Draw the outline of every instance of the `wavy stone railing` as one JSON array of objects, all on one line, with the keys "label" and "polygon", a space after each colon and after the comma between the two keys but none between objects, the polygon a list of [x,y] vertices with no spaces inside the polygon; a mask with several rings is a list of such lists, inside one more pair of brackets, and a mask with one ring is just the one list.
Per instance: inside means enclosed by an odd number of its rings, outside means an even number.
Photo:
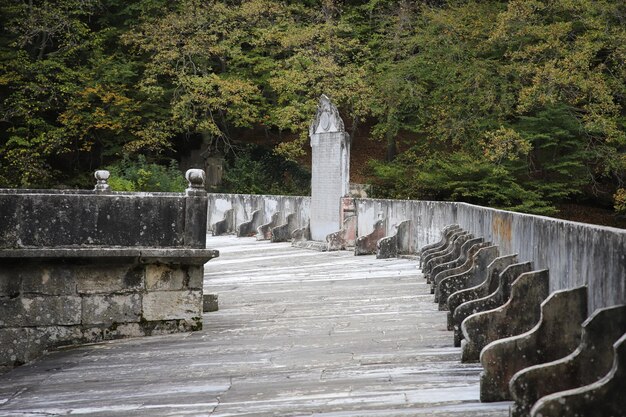
[{"label": "wavy stone railing", "polygon": [[[422,250],[422,265],[426,268],[425,279],[429,274],[441,306],[443,298],[447,300],[444,306],[449,309],[448,328],[455,330],[454,345],[460,344],[459,327],[464,337],[461,360],[467,362],[475,361],[479,358],[484,370],[481,375],[480,401],[496,401],[515,400],[510,415],[514,417],[580,415],[585,416],[626,415],[626,398],[623,394],[623,385],[626,381],[624,366],[626,351],[626,337],[617,340],[626,330],[626,304],[599,310],[583,323],[587,316],[589,300],[587,286],[556,291],[549,295],[550,278],[547,270],[531,271],[531,262],[517,263],[517,254],[498,257],[499,249],[476,238],[469,241],[467,232],[461,228],[447,227],[442,232],[442,240]],[[461,236],[466,239],[459,249]]]}]

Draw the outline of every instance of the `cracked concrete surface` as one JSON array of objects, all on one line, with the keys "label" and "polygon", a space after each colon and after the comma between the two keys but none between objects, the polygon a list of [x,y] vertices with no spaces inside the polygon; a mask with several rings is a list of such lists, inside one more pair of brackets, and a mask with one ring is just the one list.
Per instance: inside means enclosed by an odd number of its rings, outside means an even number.
[{"label": "cracked concrete surface", "polygon": [[52,353],[35,362],[0,376],[0,416],[74,415],[153,416],[373,416],[382,417],[405,416],[508,416],[508,403],[479,403],[479,365],[459,363],[460,349],[452,347],[452,334],[446,330],[446,312],[439,312],[415,262],[404,259],[376,260],[374,256],[355,257],[351,252],[314,252],[251,238],[208,237],[208,247],[221,250],[221,257],[208,262],[205,273],[205,292],[219,294],[220,311],[204,315],[204,330],[199,332],[102,343]]}]

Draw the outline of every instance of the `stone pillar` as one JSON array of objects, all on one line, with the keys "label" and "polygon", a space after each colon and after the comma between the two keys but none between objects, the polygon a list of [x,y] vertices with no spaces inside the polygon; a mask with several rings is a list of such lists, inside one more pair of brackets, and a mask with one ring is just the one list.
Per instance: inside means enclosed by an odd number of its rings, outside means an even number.
[{"label": "stone pillar", "polygon": [[327,96],[321,95],[316,116],[310,127],[310,136],[312,151],[311,209],[310,222],[311,239],[317,241],[325,241],[327,235],[337,231],[341,228],[341,198],[347,195],[349,190],[350,137],[345,131],[343,122],[336,108]]}]

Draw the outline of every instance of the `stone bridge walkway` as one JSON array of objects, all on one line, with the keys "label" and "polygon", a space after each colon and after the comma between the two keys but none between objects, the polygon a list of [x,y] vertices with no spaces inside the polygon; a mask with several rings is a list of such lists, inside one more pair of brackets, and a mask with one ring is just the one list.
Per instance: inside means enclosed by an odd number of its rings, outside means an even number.
[{"label": "stone bridge walkway", "polygon": [[478,365],[463,365],[459,363],[460,349],[451,347],[452,335],[445,328],[445,312],[438,312],[427,286],[410,260],[377,260],[372,256],[355,257],[349,252],[323,253],[292,248],[287,244],[275,244],[231,237],[209,237],[208,247],[220,249],[221,257],[208,263],[205,275],[205,291],[219,294],[220,312],[204,314],[204,331],[192,333],[102,343],[53,353],[36,362],[0,376],[0,416],[26,416],[80,414],[126,416],[311,416],[508,416],[508,403],[484,404],[479,403]]}]

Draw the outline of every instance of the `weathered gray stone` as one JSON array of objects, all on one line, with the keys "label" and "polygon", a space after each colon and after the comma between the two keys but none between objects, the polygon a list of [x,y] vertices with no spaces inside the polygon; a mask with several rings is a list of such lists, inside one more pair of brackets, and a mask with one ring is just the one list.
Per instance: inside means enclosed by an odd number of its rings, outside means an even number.
[{"label": "weathered gray stone", "polygon": [[339,231],[332,233],[326,236],[327,247],[329,251],[341,250],[345,250],[356,245],[356,230],[357,220],[356,216],[352,215],[345,218],[342,227]]},{"label": "weathered gray stone", "polygon": [[340,199],[349,194],[350,137],[345,131],[343,122],[337,109],[326,95],[321,95],[319,102],[316,116],[310,126],[309,133],[312,150],[311,203],[310,220],[310,227],[312,239],[316,241],[324,241],[326,236],[340,229],[341,225],[340,210]]},{"label": "weathered gray stone", "polygon": [[626,331],[626,305],[621,305],[598,310],[582,323],[582,331],[581,342],[574,352],[563,358],[550,362],[529,367],[517,372],[512,378],[508,388],[515,403],[511,406],[511,416],[516,417],[528,416],[533,405],[541,398],[554,393],[582,387],[596,382],[604,377],[611,370],[614,360],[614,352],[613,345]]},{"label": "weathered gray stone", "polygon": [[7,265],[0,269],[0,297],[9,297],[13,298],[18,296],[22,290],[22,280],[20,268],[18,268],[13,265]]},{"label": "weathered gray stone", "polygon": [[[427,282],[432,284],[437,273],[443,270],[456,267],[458,262],[460,262],[459,258],[464,244],[469,240],[475,238],[470,233],[463,233],[455,238],[448,250],[442,254],[434,257],[427,262],[425,275]],[[431,284],[431,293],[434,293],[434,288]],[[441,266],[441,268],[437,267]]]},{"label": "weathered gray stone", "polygon": [[[85,324],[105,324],[109,325],[113,323],[139,322],[141,318],[142,308],[141,295],[136,293],[119,295],[84,295],[82,301],[82,322]],[[162,294],[162,292],[145,293],[144,297],[148,297],[152,294]]]},{"label": "weathered gray stone", "polygon": [[441,232],[441,240],[432,244],[423,246],[419,251],[420,259],[420,268],[422,265],[422,259],[430,253],[439,251],[443,249],[448,243],[449,236],[451,236],[456,229],[460,229],[459,225],[453,224],[454,225],[449,225],[443,228]]},{"label": "weathered gray stone", "polygon": [[447,298],[453,293],[459,291],[468,287],[476,271],[476,261],[478,252],[482,249],[490,246],[489,241],[473,244],[468,253],[464,264],[456,268],[443,271],[436,276],[434,280],[436,282],[435,293],[436,299],[439,304],[439,310],[448,310],[447,303]]},{"label": "weathered gray stone", "polygon": [[431,261],[436,258],[448,254],[454,250],[455,246],[454,246],[456,239],[468,233],[460,229],[454,229],[449,236],[444,247],[437,250],[429,253],[421,257],[421,270],[429,282],[429,274],[431,270],[433,265]]},{"label": "weathered gray stone", "polygon": [[373,231],[369,234],[365,236],[361,236],[356,240],[355,251],[355,255],[362,255],[375,254],[378,240],[381,239],[385,236],[386,226],[385,220],[378,220],[373,227]]},{"label": "weathered gray stone", "polygon": [[263,224],[257,228],[257,232],[256,237],[257,240],[270,240],[272,236],[272,229],[278,226],[281,216],[281,212],[276,212],[271,215],[270,222]]},{"label": "weathered gray stone", "polygon": [[413,226],[413,222],[410,220],[404,220],[398,224],[396,233],[397,235],[397,246],[399,255],[409,255],[415,253],[415,248],[412,237],[415,232]]},{"label": "weathered gray stone", "polygon": [[216,294],[203,294],[203,312],[214,312],[219,310],[218,299],[218,295]]},{"label": "weathered gray stone", "polygon": [[464,334],[471,336],[467,340],[463,354],[467,358],[474,357],[488,344],[496,340],[520,334],[529,330],[540,320],[540,306],[549,294],[549,275],[547,271],[535,271],[527,273],[523,273],[512,283],[510,296],[504,304],[496,308],[471,315],[463,322]]},{"label": "weathered gray stone", "polygon": [[107,170],[96,170],[94,173],[94,177],[96,178],[97,182],[95,186],[94,191],[101,193],[106,193],[110,191],[110,187],[108,184],[108,180],[110,176],[110,172]]},{"label": "weathered gray stone", "polygon": [[431,278],[431,293],[435,293],[435,302],[439,302],[439,295],[437,288],[443,279],[452,275],[468,271],[471,267],[473,262],[470,258],[469,263],[468,260],[470,253],[473,255],[480,247],[475,247],[475,245],[483,244],[483,238],[480,237],[476,238],[469,238],[463,243],[459,252],[458,253],[458,257],[448,262],[434,266],[430,274]]},{"label": "weathered gray stone", "polygon": [[256,210],[252,212],[250,220],[242,223],[238,225],[237,230],[238,232],[237,237],[251,237],[256,235],[258,226],[261,226],[263,219],[263,210]]},{"label": "weathered gray stone", "polygon": [[398,257],[398,241],[397,234],[392,234],[394,235],[384,237],[378,240],[376,248],[376,259],[385,259],[394,258]]},{"label": "weathered gray stone", "polygon": [[155,290],[180,290],[184,289],[188,280],[187,270],[178,266],[174,266],[161,264],[152,264],[146,265],[145,276],[145,282],[146,290],[150,291]]},{"label": "weathered gray stone", "polygon": [[614,352],[612,369],[601,379],[586,386],[552,394],[541,398],[531,410],[531,417],[558,417],[562,416],[583,417],[626,417],[626,396],[623,389],[626,385],[626,333],[613,345]]},{"label": "weathered gray stone", "polygon": [[226,234],[233,233],[235,225],[234,224],[234,209],[228,209],[224,214],[224,218],[221,220],[213,224],[212,229],[214,236],[218,236]]},{"label": "weathered gray stone", "polygon": [[130,265],[126,264],[100,265],[95,264],[93,265],[86,265],[71,269],[67,268],[68,273],[75,275],[76,291],[80,294],[109,294],[115,292],[135,292],[144,289],[144,267],[140,265]]},{"label": "weathered gray stone", "polygon": [[7,298],[0,298],[0,311],[4,312],[0,318],[0,327],[20,327],[66,325],[73,325],[81,323],[81,298],[77,296],[35,296],[29,295],[11,299]]},{"label": "weathered gray stone", "polygon": [[[499,248],[493,244],[479,249],[475,257],[474,264],[475,268],[472,271],[472,276],[469,282],[469,287],[452,294],[448,297],[447,304],[452,313],[460,305],[465,302],[485,296],[497,289],[497,284],[489,291],[488,285],[493,277],[497,279],[497,275],[494,274],[494,270],[499,269],[500,272],[510,264],[503,265],[503,261],[506,262],[506,257],[499,258]],[[451,315],[450,313],[448,322],[451,323]],[[510,263],[515,263],[513,259]]]},{"label": "weathered gray stone", "polygon": [[292,233],[298,228],[297,219],[295,213],[289,213],[286,217],[286,223],[275,227],[271,231],[271,242],[286,242],[292,240]]},{"label": "weathered gray stone", "polygon": [[470,315],[461,322],[461,329],[464,340],[461,345],[462,349],[462,362],[477,362],[481,351],[486,344],[490,342],[485,338],[488,322],[488,315],[486,320],[484,315],[478,316],[479,313],[484,312],[486,313],[501,306],[507,302],[510,296],[511,284],[521,275],[531,270],[531,264],[530,262],[510,265],[498,276],[498,287],[494,292],[487,296],[470,302],[472,310]]},{"label": "weathered gray stone", "polygon": [[523,369],[533,365],[549,362],[567,355],[574,351],[580,342],[581,332],[581,325],[587,316],[587,287],[582,287],[574,289],[557,291],[550,295],[541,305],[541,317],[539,322],[530,330],[522,334],[495,341],[484,348],[480,356],[480,360],[485,370],[481,373],[480,392],[481,401],[488,402],[510,400],[509,383],[514,374]]},{"label": "weathered gray stone", "polygon": [[48,326],[46,327],[25,327],[0,329],[0,363],[12,366],[18,366],[22,364],[27,363],[37,358],[51,346],[59,346],[72,344],[83,343],[84,340],[80,326]]},{"label": "weathered gray stone", "polygon": [[[461,325],[464,320],[471,315],[486,307],[483,299],[496,292],[500,283],[499,278],[500,274],[509,266],[517,263],[517,255],[508,255],[496,259],[488,266],[487,273],[487,278],[481,283],[474,287],[463,290],[451,295],[448,300],[448,305],[452,312],[449,316],[448,328],[454,330],[454,347],[460,347],[463,337]],[[455,303],[459,304],[455,307]]]},{"label": "weathered gray stone", "polygon": [[311,240],[310,229],[309,225],[307,222],[307,226],[300,228],[297,229],[292,232],[292,245],[296,242],[303,241],[309,241]]},{"label": "weathered gray stone", "polygon": [[192,320],[202,316],[202,291],[154,291],[143,296],[143,319],[150,321],[175,320]]}]

